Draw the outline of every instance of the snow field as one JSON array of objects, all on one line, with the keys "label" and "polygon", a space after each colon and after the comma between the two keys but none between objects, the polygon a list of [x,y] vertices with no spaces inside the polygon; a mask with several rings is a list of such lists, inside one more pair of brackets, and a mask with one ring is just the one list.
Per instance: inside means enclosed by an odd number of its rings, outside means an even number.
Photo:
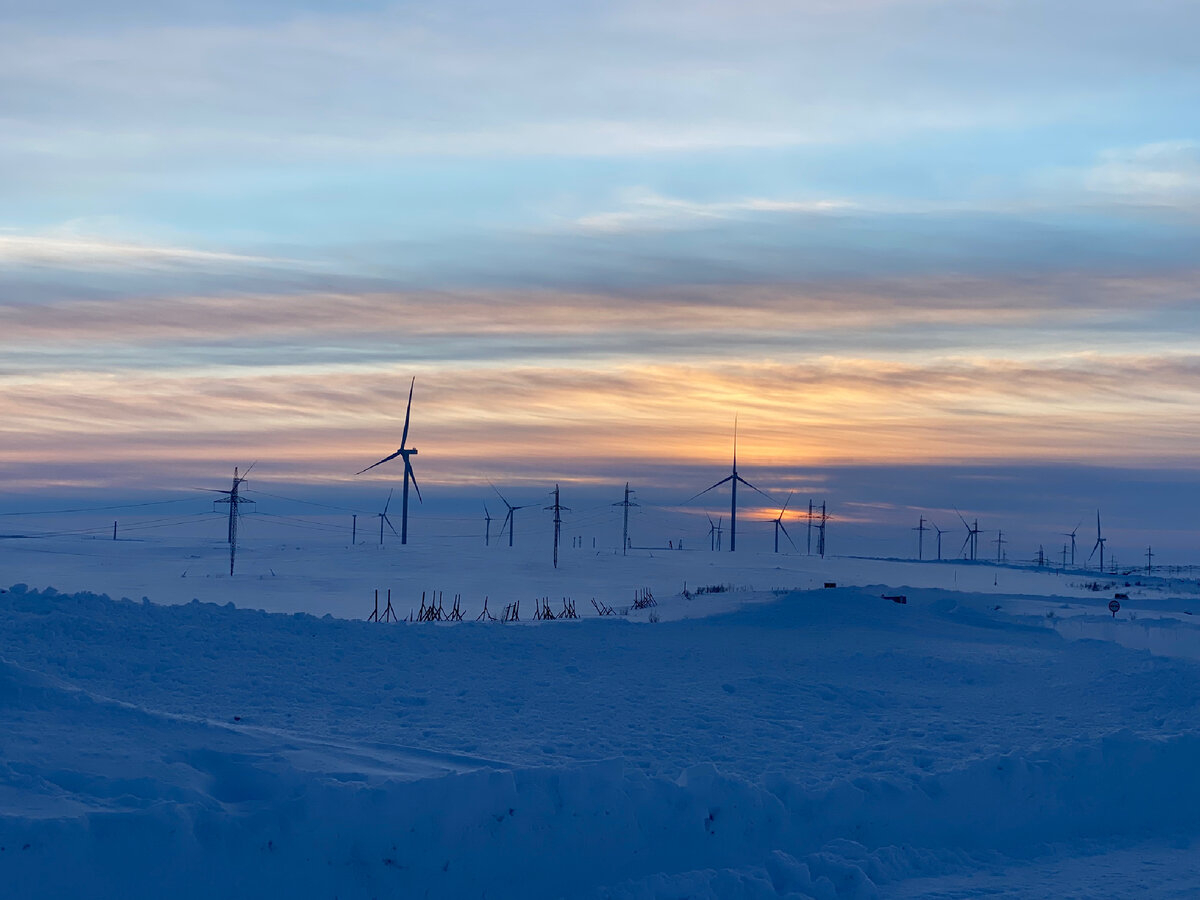
[{"label": "snow field", "polygon": [[712,896],[853,898],[897,896],[917,882],[958,889],[985,873],[1010,872],[1010,886],[1039,858],[1115,852],[1124,842],[1150,843],[1150,857],[1192,840],[1200,824],[1195,711],[1200,695],[1194,664],[1092,640],[1064,641],[1040,615],[1007,616],[1004,606],[1027,610],[1035,600],[909,588],[905,607],[881,600],[878,587],[716,597],[734,611],[698,618],[711,596],[662,598],[660,624],[605,619],[519,625],[382,625],[195,603],[172,607],[18,589],[0,596],[0,695],[7,726],[0,742],[0,877],[12,896],[333,896],[644,897]]}]

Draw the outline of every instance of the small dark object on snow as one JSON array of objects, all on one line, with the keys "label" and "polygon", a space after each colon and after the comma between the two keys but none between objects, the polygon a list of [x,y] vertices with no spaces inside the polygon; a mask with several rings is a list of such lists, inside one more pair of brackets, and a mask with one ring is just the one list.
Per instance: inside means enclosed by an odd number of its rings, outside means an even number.
[{"label": "small dark object on snow", "polygon": [[882,599],[890,600],[895,603],[900,604],[907,604],[907,599],[906,595],[881,595]]},{"label": "small dark object on snow", "polygon": [[602,602],[598,603],[593,597],[591,601],[600,616],[609,616],[614,614],[614,609]]},{"label": "small dark object on snow", "polygon": [[836,588],[837,586],[836,582],[824,582],[824,588],[828,589],[831,588]]},{"label": "small dark object on snow", "polygon": [[1128,600],[1128,594],[1124,593],[1114,593],[1114,599],[1121,600]]}]

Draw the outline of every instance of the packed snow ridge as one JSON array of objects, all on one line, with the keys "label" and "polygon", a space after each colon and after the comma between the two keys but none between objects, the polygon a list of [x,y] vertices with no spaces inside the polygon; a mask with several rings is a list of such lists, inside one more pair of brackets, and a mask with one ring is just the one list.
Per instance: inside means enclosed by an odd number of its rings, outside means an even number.
[{"label": "packed snow ridge", "polygon": [[[1082,628],[1114,621],[1099,598],[874,587],[727,593],[715,608],[702,595],[659,597],[659,614],[536,623],[382,624],[203,603],[167,606],[16,586],[0,596],[0,883],[5,897],[631,897],[858,898],[936,896],[1195,896],[1199,887],[1200,780],[1197,664],[1059,630],[1066,618]],[[1158,622],[1195,647],[1198,633],[1177,608],[1194,600],[1164,596],[1129,629]]]}]

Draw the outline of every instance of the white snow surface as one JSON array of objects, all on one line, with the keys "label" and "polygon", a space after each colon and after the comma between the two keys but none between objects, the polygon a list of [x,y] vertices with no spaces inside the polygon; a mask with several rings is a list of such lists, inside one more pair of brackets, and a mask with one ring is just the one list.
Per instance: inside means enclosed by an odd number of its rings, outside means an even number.
[{"label": "white snow surface", "polygon": [[[11,586],[0,599],[0,896],[11,898],[265,897],[736,898],[1200,897],[1200,627],[1200,590],[1195,581],[1097,576],[975,564],[816,558],[781,554],[564,552],[559,571],[533,550],[259,544],[246,553],[239,576],[222,575],[220,546],[66,539],[0,542],[0,562]],[[377,587],[407,616],[424,590],[463,595],[464,623],[367,623]],[[582,619],[531,622],[534,598],[545,596],[556,613],[570,595]],[[521,599],[521,623],[475,622],[486,593],[493,613]],[[652,590],[658,606],[621,615],[639,587]],[[1129,596],[1115,618],[1106,607],[1115,592]],[[619,614],[596,616],[591,597]]]}]

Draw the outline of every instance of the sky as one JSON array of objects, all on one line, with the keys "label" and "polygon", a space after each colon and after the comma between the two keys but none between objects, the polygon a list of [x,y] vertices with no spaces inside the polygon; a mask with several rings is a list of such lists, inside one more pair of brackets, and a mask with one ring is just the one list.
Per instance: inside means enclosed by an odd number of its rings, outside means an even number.
[{"label": "sky", "polygon": [[[423,490],[434,498],[486,495],[487,482],[607,490],[629,479],[659,490],[670,505],[728,472],[735,415],[740,468],[777,499],[792,490],[829,499],[844,519],[887,524],[957,507],[1061,532],[1105,504],[1134,537],[1200,550],[1189,530],[1200,423],[1200,49],[1200,8],[1192,1],[859,0],[591,3],[58,2],[0,3],[0,494],[29,498],[144,495],[222,479],[254,459],[265,483],[317,490],[383,491],[403,469],[351,474],[398,447],[411,379],[416,378],[411,439]],[[1016,486],[999,492],[979,489],[986,479]]]}]

